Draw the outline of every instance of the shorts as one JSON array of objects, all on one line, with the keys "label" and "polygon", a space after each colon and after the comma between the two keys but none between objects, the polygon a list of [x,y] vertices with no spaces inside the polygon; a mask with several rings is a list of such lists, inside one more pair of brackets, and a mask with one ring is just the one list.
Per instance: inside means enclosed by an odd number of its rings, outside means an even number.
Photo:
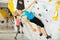
[{"label": "shorts", "polygon": [[29,21],[34,23],[36,23],[34,24],[41,26],[39,27],[44,27],[44,25],[41,20],[37,19],[39,18],[34,17],[34,18]]},{"label": "shorts", "polygon": [[17,5],[17,9],[19,10],[23,10],[24,9],[24,5]]},{"label": "shorts", "polygon": [[[17,8],[18,10],[22,10],[25,9],[24,2],[24,0],[18,0],[17,3]],[[23,2],[23,4],[20,4],[19,1]]]}]

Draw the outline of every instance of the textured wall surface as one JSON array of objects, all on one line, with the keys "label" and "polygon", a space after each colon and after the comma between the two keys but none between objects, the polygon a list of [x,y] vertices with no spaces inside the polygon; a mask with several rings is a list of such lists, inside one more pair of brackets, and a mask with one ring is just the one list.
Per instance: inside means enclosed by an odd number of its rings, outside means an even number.
[{"label": "textured wall surface", "polygon": [[[31,8],[28,9],[28,10],[32,10],[33,13],[35,13],[35,16],[38,17],[39,19],[42,20],[43,23],[44,23],[45,26],[45,28],[48,34],[52,36],[52,39],[49,40],[60,40],[60,35],[59,34],[60,34],[60,7],[57,7],[58,8],[58,11],[56,10],[56,7],[57,5],[56,5],[56,2],[58,2],[59,1],[60,2],[60,0],[37,0],[37,3],[31,6]],[[26,36],[32,40],[38,39],[39,40],[41,39],[41,40],[45,40],[46,38],[44,36],[40,37],[38,31],[34,32],[30,29],[28,24],[26,24],[26,21],[24,25],[24,32],[26,37]],[[33,0],[24,0],[25,3],[25,8],[27,6],[34,1]],[[32,27],[36,28],[37,29],[37,26],[35,24],[31,23],[32,24]],[[18,1],[14,0],[15,9],[16,9],[16,3]],[[54,16],[56,19],[53,19],[52,16]],[[55,16],[57,16],[56,18]],[[59,4],[60,5],[60,4]],[[58,15],[57,15],[58,14]],[[15,25],[14,25],[15,26]],[[34,25],[34,26],[33,26]]]},{"label": "textured wall surface", "polygon": [[[43,23],[44,23],[45,26],[45,28],[48,34],[52,36],[52,39],[51,40],[60,40],[59,36],[60,37],[59,33],[60,33],[59,29],[60,29],[60,16],[59,15],[60,15],[60,7],[58,8],[58,19],[57,20],[53,20],[52,16],[54,16],[56,14],[56,2],[58,2],[59,0],[51,0],[49,1],[49,0],[37,0],[37,3],[31,6],[31,8],[29,10],[32,10],[32,12],[34,12],[36,17],[38,17],[39,19],[42,20]],[[29,29],[25,29],[30,31],[30,33],[29,32],[25,31],[28,37],[31,37],[31,35],[33,35],[33,37],[32,38],[35,37],[34,40],[36,37],[38,38],[39,37],[40,38],[40,36],[38,35],[38,32],[35,33],[31,31],[31,29],[30,30]],[[27,6],[34,1],[33,0],[25,0],[25,6]],[[36,26],[33,26],[34,24],[32,24],[33,27],[38,28]],[[45,40],[45,38],[43,37],[42,40]],[[29,34],[32,34],[29,36]],[[38,36],[38,37],[37,36]]]}]

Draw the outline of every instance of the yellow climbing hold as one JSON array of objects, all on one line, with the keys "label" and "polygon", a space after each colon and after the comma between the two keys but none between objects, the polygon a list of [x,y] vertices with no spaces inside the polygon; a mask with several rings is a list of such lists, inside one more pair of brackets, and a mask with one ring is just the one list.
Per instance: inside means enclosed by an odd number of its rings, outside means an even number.
[{"label": "yellow climbing hold", "polygon": [[7,17],[7,15],[8,13],[2,9],[0,9],[0,13],[3,17],[5,20]]},{"label": "yellow climbing hold", "polygon": [[56,6],[59,7],[60,7],[60,1],[58,1],[57,3],[56,1]]},{"label": "yellow climbing hold", "polygon": [[8,3],[8,8],[14,17],[14,5],[13,0],[9,0]]},{"label": "yellow climbing hold", "polygon": [[58,7],[56,5],[56,8],[55,13],[56,11],[55,15],[58,15]]},{"label": "yellow climbing hold", "polygon": [[57,2],[56,3],[56,8],[54,16],[52,16],[52,19],[56,21],[58,20],[58,10],[59,12],[58,8],[60,8],[60,1],[59,1]]},{"label": "yellow climbing hold", "polygon": [[58,7],[56,7],[56,12],[55,10],[56,14],[55,12],[54,16],[52,16],[52,19],[56,21],[58,20]]},{"label": "yellow climbing hold", "polygon": [[48,0],[48,2],[52,2],[52,0]]},{"label": "yellow climbing hold", "polygon": [[52,19],[56,21],[58,20],[58,16],[52,16]]}]

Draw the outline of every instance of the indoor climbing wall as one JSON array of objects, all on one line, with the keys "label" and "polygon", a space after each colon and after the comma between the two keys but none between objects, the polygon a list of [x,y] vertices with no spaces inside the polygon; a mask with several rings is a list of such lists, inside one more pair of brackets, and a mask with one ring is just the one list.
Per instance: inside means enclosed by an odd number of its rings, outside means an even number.
[{"label": "indoor climbing wall", "polygon": [[[60,40],[59,36],[60,37],[59,33],[60,35],[60,15],[59,17],[60,13],[60,0],[37,0],[37,2],[31,6],[28,10],[32,11],[37,18],[38,18],[44,23],[45,27],[46,30],[48,34],[52,36],[52,39],[50,40]],[[43,37],[39,36],[39,32],[38,31],[34,32],[30,29],[28,24],[24,21],[23,20],[24,28],[24,32],[25,36],[32,40],[37,40],[35,39],[39,40],[42,39],[40,40],[45,40],[46,39],[45,36],[41,36]],[[34,0],[24,0],[25,6],[25,7],[32,3]],[[30,23],[33,25],[31,26],[37,29],[37,26],[33,23]],[[15,2],[17,2],[16,0]],[[15,6],[16,8],[16,5]]]},{"label": "indoor climbing wall", "polygon": [[[45,26],[45,28],[48,34],[52,36],[52,40],[60,40],[59,38],[60,36],[59,33],[60,33],[60,18],[59,18],[60,16],[59,15],[60,15],[60,1],[59,0],[37,0],[37,2],[33,5],[28,10],[31,10],[34,13],[35,16],[41,20],[41,19]],[[38,32],[32,32],[31,29],[25,29],[31,31],[31,32],[27,32],[27,31],[24,32],[27,34],[26,36],[31,37],[31,36],[29,36],[30,34],[31,33],[32,36],[33,36],[32,38],[34,39],[39,37],[40,38],[40,36],[38,34],[39,34]],[[25,2],[25,8],[27,6],[33,2],[33,0],[25,0],[24,2]],[[34,28],[37,28],[37,26],[35,24],[32,23],[32,25]],[[35,38],[33,38],[33,37],[35,37]],[[36,37],[36,36],[38,36]],[[44,37],[43,37],[45,39]],[[43,40],[43,39],[41,38]],[[34,25],[34,26],[33,25]]]}]

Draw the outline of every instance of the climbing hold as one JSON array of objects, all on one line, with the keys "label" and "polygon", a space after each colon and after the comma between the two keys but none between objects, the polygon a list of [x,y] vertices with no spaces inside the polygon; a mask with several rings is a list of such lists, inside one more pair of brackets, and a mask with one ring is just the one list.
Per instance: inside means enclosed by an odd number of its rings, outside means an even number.
[{"label": "climbing hold", "polygon": [[52,19],[56,21],[58,20],[58,16],[52,16]]},{"label": "climbing hold", "polygon": [[15,16],[14,11],[14,4],[13,0],[9,0],[8,3],[8,8],[12,14],[14,16]]},{"label": "climbing hold", "polygon": [[27,2],[29,2],[28,0]]},{"label": "climbing hold", "polygon": [[48,11],[48,9],[45,10]]},{"label": "climbing hold", "polygon": [[56,8],[55,12],[57,12],[53,15],[55,16],[52,16],[52,19],[56,21],[58,20],[58,8],[60,8],[60,1],[56,2]]},{"label": "climbing hold", "polygon": [[1,23],[4,23],[4,21],[1,21]]},{"label": "climbing hold", "polygon": [[47,18],[46,21],[47,22],[48,22]]},{"label": "climbing hold", "polygon": [[52,0],[48,0],[48,2],[52,2]]},{"label": "climbing hold", "polygon": [[60,1],[58,1],[57,3],[56,1],[56,6],[59,7],[60,7]]},{"label": "climbing hold", "polygon": [[37,8],[38,10],[40,9],[38,8]]},{"label": "climbing hold", "polygon": [[42,15],[39,13],[38,15],[41,17]]},{"label": "climbing hold", "polygon": [[36,5],[38,3],[36,0]]}]

